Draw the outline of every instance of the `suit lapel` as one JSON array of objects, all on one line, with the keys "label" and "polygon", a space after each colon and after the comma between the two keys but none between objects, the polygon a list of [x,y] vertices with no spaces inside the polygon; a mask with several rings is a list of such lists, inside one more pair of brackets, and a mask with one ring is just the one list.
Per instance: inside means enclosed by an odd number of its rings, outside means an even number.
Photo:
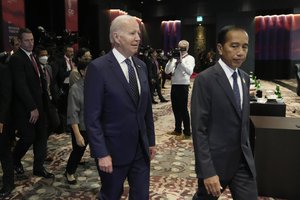
[{"label": "suit lapel", "polygon": [[247,107],[248,102],[249,104],[249,97],[248,99],[249,91],[248,86],[246,82],[244,74],[240,72],[239,74],[241,78],[242,87],[243,91],[243,100],[242,111],[244,111]]},{"label": "suit lapel", "polygon": [[141,66],[137,64],[136,58],[134,57],[132,57],[133,62],[137,71],[139,83],[140,83],[140,96],[138,104],[138,106],[140,106],[142,101],[143,101],[142,99],[145,88],[143,84],[144,77],[143,76],[144,74]]},{"label": "suit lapel", "polygon": [[[217,82],[224,91],[226,96],[229,100],[237,113],[239,116],[240,118],[241,116],[241,112],[239,107],[238,109],[238,104],[236,102],[232,88],[228,79],[224,71],[218,63],[215,68],[216,70],[216,80]],[[243,90],[244,92],[244,87]]]},{"label": "suit lapel", "polygon": [[112,69],[117,78],[117,80],[119,80],[126,91],[132,100],[135,105],[134,98],[131,93],[128,82],[117,60],[114,56],[112,52],[112,51],[108,54],[110,54],[109,59],[110,63],[111,61]]}]

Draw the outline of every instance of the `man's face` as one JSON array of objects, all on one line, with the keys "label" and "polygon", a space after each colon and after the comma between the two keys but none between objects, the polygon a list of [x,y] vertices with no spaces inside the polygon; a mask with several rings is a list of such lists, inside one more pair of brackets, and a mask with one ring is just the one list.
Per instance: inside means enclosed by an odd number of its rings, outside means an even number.
[{"label": "man's face", "polygon": [[34,38],[32,33],[24,33],[23,32],[22,37],[20,41],[20,47],[29,52],[32,52],[34,45]]},{"label": "man's face", "polygon": [[247,55],[248,49],[248,37],[247,33],[241,30],[232,30],[227,33],[226,37],[226,41],[223,46],[220,42],[217,46],[221,58],[230,68],[234,69],[239,68],[245,60]]},{"label": "man's face", "polygon": [[65,53],[66,57],[71,58],[73,57],[74,53],[74,49],[71,47],[69,47],[67,48]]},{"label": "man's face", "polygon": [[20,45],[20,41],[18,39],[14,39],[14,44],[13,42],[12,50],[15,52],[19,49]]},{"label": "man's face", "polygon": [[123,24],[121,31],[117,32],[114,33],[115,42],[117,43],[116,48],[117,49],[126,57],[132,56],[137,53],[139,47],[140,39],[140,31],[138,23],[137,24],[136,20],[132,19]]}]

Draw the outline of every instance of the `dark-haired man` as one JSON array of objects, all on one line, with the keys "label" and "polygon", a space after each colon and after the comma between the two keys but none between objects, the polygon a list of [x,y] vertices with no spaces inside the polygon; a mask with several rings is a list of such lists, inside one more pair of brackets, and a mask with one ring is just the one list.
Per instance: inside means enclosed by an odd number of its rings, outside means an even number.
[{"label": "dark-haired man", "polygon": [[34,45],[34,38],[31,30],[25,28],[21,28],[18,33],[18,38],[20,42],[20,47],[12,56],[9,62],[9,66],[12,70],[13,92],[13,100],[12,104],[13,112],[13,121],[16,128],[21,134],[13,152],[15,170],[17,174],[23,174],[24,170],[22,165],[21,160],[32,144],[33,146],[34,159],[33,166],[33,174],[47,178],[51,178],[55,175],[46,171],[43,165],[46,154],[47,134],[45,122],[45,113],[44,111],[45,101],[47,97],[46,81],[43,75],[41,68],[32,52]]},{"label": "dark-haired man", "polygon": [[217,47],[220,58],[215,65],[200,73],[195,80],[192,95],[191,108],[192,132],[196,164],[196,172],[198,179],[198,192],[194,195],[193,200],[212,199],[217,199],[228,185],[234,199],[238,199],[257,200],[256,175],[253,157],[249,140],[249,87],[250,83],[249,76],[239,68],[245,60],[248,52],[248,35],[244,29],[233,26],[226,26],[218,33],[218,42]]}]

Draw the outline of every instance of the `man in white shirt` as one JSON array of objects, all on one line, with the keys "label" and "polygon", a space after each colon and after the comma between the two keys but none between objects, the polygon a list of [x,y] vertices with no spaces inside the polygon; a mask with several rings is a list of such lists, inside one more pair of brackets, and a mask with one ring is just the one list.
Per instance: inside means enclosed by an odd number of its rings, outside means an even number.
[{"label": "man in white shirt", "polygon": [[[171,97],[172,107],[175,119],[175,130],[169,134],[180,136],[179,139],[186,139],[190,138],[191,133],[190,128],[190,119],[188,110],[187,105],[188,107],[188,98],[190,82],[190,76],[192,75],[195,64],[195,60],[194,57],[188,54],[189,42],[185,40],[181,40],[178,45],[180,51],[180,55],[176,58],[172,57],[166,65],[165,72],[167,74],[172,73],[171,81],[172,83],[171,93]],[[184,128],[182,131],[182,124],[183,123]]]}]

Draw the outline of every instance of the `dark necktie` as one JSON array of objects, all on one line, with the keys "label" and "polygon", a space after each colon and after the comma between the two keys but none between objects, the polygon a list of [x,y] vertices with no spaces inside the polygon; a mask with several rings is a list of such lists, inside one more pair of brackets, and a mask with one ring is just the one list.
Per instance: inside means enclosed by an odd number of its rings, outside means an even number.
[{"label": "dark necktie", "polygon": [[135,103],[137,104],[139,99],[139,93],[138,88],[137,79],[134,68],[132,65],[131,61],[127,58],[125,61],[125,62],[127,65],[128,69],[129,81],[129,85],[132,95],[134,98]]},{"label": "dark necktie", "polygon": [[240,94],[238,85],[237,80],[237,72],[235,72],[232,74],[233,80],[233,90],[236,101],[239,108],[240,110],[241,108]]},{"label": "dark necktie", "polygon": [[35,69],[35,70],[39,77],[40,77],[40,74],[38,66],[33,55],[34,54],[30,54],[30,58],[33,65]]},{"label": "dark necktie", "polygon": [[73,64],[71,59],[69,59],[70,70],[71,72],[73,68]]}]

